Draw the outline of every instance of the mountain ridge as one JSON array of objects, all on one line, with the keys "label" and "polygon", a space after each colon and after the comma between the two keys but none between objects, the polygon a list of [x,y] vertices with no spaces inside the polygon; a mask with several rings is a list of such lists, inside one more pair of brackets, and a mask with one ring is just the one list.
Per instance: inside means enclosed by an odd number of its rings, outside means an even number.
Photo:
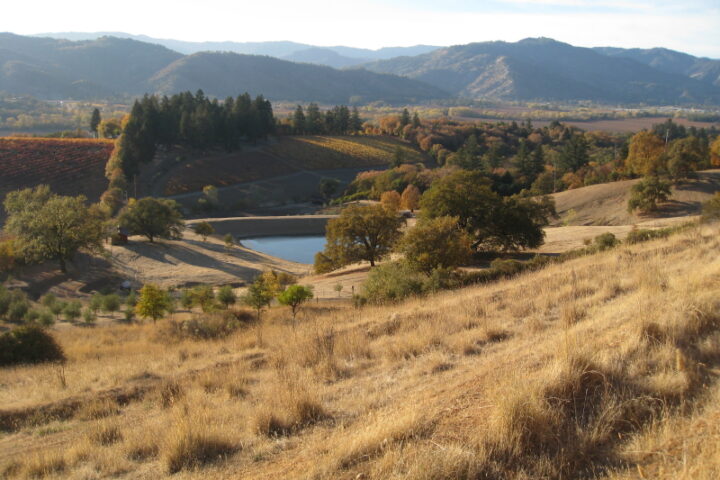
[{"label": "mountain ridge", "polygon": [[267,56],[247,55],[233,53],[201,52],[191,55],[183,55],[165,47],[136,40],[105,36],[95,40],[68,41],[42,37],[26,37],[0,32],[0,91],[12,94],[27,94],[49,99],[88,99],[127,94],[140,95],[147,93],[175,93],[179,91],[203,89],[207,95],[219,97],[234,96],[246,91],[254,95],[262,94],[272,100],[338,103],[385,101],[391,103],[412,103],[447,97],[447,93],[435,87],[406,78],[360,70],[342,71],[323,66],[296,63]]}]

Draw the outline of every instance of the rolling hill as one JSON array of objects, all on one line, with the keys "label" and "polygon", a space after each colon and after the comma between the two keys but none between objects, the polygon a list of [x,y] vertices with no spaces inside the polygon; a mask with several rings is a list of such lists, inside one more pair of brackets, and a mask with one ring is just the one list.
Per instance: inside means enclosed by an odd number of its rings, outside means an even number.
[{"label": "rolling hill", "polygon": [[587,48],[576,47],[547,38],[529,38],[515,43],[499,42],[476,43],[445,48],[414,57],[403,57],[364,64],[371,71],[401,75],[423,81],[461,97],[476,98],[484,97],[519,100],[589,100],[614,103],[652,103],[657,104],[702,103],[718,104],[720,100],[720,88],[678,73],[668,73],[631,59],[609,56]]},{"label": "rolling hill", "polygon": [[[104,174],[105,166],[113,148],[114,142],[110,140],[25,138],[16,138],[2,137],[0,141],[0,170],[2,177],[0,184],[0,205],[8,192],[19,189],[34,187],[41,184],[48,184],[55,193],[66,195],[77,195],[82,193],[92,201],[97,201],[108,185]],[[0,209],[0,220],[4,215],[4,210]]]},{"label": "rolling hill", "polygon": [[175,93],[179,91],[203,89],[207,95],[222,97],[248,92],[254,95],[263,94],[272,100],[339,103],[383,101],[391,103],[409,103],[447,97],[447,93],[435,87],[406,78],[362,70],[340,71],[318,65],[300,64],[268,57],[230,53],[206,52],[185,56],[162,46],[129,39],[110,37],[75,42],[48,38],[25,37],[3,32],[0,36],[0,90],[10,94],[28,94],[45,99],[87,99],[107,97],[120,94],[141,95],[145,93]]},{"label": "rolling hill", "polygon": [[92,33],[76,32],[57,32],[32,35],[36,37],[48,37],[74,41],[87,40],[93,40],[106,36],[131,39],[160,45],[183,54],[190,54],[208,51],[217,51],[256,55],[265,55],[295,61],[314,63],[334,67],[339,67],[358,64],[373,60],[387,59],[403,55],[411,56],[429,52],[441,47],[425,45],[419,45],[407,47],[384,47],[376,50],[342,46],[318,46],[288,41],[244,42],[223,41],[219,42],[193,42],[170,39],[163,39],[155,38],[144,35],[134,35],[122,32],[96,32]]},{"label": "rolling hill", "polygon": [[241,89],[255,95],[262,94],[271,99],[276,99],[333,103],[358,103],[382,100],[391,103],[410,103],[448,96],[442,90],[424,83],[393,75],[374,73],[363,69],[342,71],[323,66],[295,63],[264,56],[243,55],[233,53],[203,52],[180,58],[158,72],[148,80],[150,91],[161,93],[169,93],[202,88],[209,95],[223,97],[235,94]]},{"label": "rolling hill", "polygon": [[720,60],[695,57],[688,54],[663,48],[643,49],[627,49],[608,47],[599,47],[594,50],[604,55],[621,58],[628,58],[668,73],[678,74],[716,85],[720,87]]}]

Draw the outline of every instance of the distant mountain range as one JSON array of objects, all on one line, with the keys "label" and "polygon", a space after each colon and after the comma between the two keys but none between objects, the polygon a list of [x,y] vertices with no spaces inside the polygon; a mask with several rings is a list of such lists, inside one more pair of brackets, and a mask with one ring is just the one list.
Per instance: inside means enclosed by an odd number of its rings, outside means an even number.
[{"label": "distant mountain range", "polygon": [[675,104],[679,103],[720,104],[720,86],[711,73],[699,78],[695,71],[711,72],[720,66],[720,61],[690,57],[691,61],[683,68],[679,66],[680,60],[660,61],[660,55],[641,50],[595,49],[576,47],[547,38],[532,38],[513,43],[501,42],[476,43],[438,49],[432,52],[412,57],[403,57],[364,64],[365,69],[404,76],[428,83],[458,96],[469,98],[485,97],[518,100],[569,100],[586,99],[600,102],[625,103]]},{"label": "distant mountain range", "polygon": [[192,42],[169,39],[160,39],[142,35],[134,35],[122,32],[98,32],[90,33],[68,32],[59,33],[47,33],[32,35],[36,37],[45,37],[75,41],[92,40],[107,36],[130,39],[161,45],[182,54],[191,54],[210,51],[223,52],[229,52],[253,55],[265,55],[293,61],[319,64],[339,68],[357,65],[371,61],[386,59],[402,56],[413,56],[429,52],[441,47],[422,45],[407,47],[386,47],[375,50],[342,46],[322,47],[288,41],[252,42]]},{"label": "distant mountain range", "polygon": [[399,104],[451,98],[566,101],[589,100],[601,103],[630,104],[675,104],[720,105],[720,60],[701,58],[665,49],[582,48],[545,38],[531,38],[515,42],[487,42],[441,48],[423,45],[372,50],[343,47],[319,47],[291,42],[214,42],[200,43],[156,39],[119,33],[113,35],[68,33],[51,35],[73,40],[44,37],[25,37],[6,33],[0,35],[0,91],[16,94],[29,94],[42,98],[100,98],[120,94],[167,93],[202,88],[207,95],[221,97],[240,93],[263,94],[272,100],[332,103],[364,103],[378,101]]},{"label": "distant mountain range", "polygon": [[179,91],[203,89],[207,95],[219,97],[234,96],[246,91],[253,95],[262,94],[272,100],[332,103],[363,103],[377,101],[405,104],[447,97],[447,93],[433,86],[407,78],[370,72],[362,69],[343,71],[317,65],[296,63],[265,56],[232,53],[206,52],[185,55],[159,45],[114,37],[103,37],[93,40],[73,41],[40,37],[26,37],[2,32],[0,36],[0,91],[15,94],[29,94],[40,98],[61,99],[84,99],[108,97],[120,94],[141,95],[145,93],[174,93]]}]

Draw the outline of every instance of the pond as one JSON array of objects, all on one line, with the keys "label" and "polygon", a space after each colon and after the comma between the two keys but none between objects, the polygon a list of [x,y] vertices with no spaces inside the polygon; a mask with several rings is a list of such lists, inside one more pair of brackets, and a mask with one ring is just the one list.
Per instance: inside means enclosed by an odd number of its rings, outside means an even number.
[{"label": "pond", "polygon": [[323,250],[325,243],[325,236],[275,236],[241,239],[242,244],[251,249],[270,255],[291,261],[307,264],[313,264],[315,254]]}]

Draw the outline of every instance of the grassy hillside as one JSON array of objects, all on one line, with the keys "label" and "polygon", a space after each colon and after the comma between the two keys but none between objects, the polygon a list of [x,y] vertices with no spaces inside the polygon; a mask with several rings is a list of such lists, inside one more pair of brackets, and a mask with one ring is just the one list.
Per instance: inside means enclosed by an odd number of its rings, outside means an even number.
[{"label": "grassy hillside", "polygon": [[161,185],[156,186],[166,195],[170,195],[201,190],[205,185],[225,186],[293,173],[304,170],[323,170],[353,168],[368,168],[386,166],[391,162],[396,148],[401,148],[405,161],[414,163],[428,160],[425,156],[413,146],[390,137],[368,137],[362,136],[348,137],[306,136],[304,137],[280,137],[258,147],[246,147],[241,151],[228,154],[222,153],[211,155],[191,156],[170,167],[161,180]]},{"label": "grassy hillside", "polygon": [[85,194],[90,200],[96,201],[107,186],[107,181],[104,176],[105,165],[113,148],[112,140],[21,138],[2,137],[0,141],[0,170],[2,178],[0,185],[0,203],[9,191],[48,183],[54,192],[67,195]]},{"label": "grassy hillside", "polygon": [[52,330],[70,359],[63,369],[45,366],[4,368],[0,404],[0,475],[11,478],[52,475],[59,477],[163,478],[181,472],[178,478],[451,479],[500,478],[716,478],[719,473],[717,419],[720,331],[718,226],[692,229],[668,239],[614,249],[486,286],[468,288],[394,306],[356,309],[343,305],[306,307],[294,328],[285,309],[273,308],[261,328],[250,325],[221,340],[205,341],[189,338],[169,320],[144,324],[85,328],[57,326]]},{"label": "grassy hillside", "polygon": [[630,194],[630,187],[640,180],[623,181],[594,185],[553,194],[560,219],[555,224],[580,225],[610,225],[615,226],[646,222],[653,219],[695,215],[701,214],[702,204],[710,199],[720,188],[720,170],[708,170],[695,173],[698,177],[683,181],[673,186],[671,199],[661,206],[659,210],[652,215],[640,215],[627,213],[627,204]]}]

